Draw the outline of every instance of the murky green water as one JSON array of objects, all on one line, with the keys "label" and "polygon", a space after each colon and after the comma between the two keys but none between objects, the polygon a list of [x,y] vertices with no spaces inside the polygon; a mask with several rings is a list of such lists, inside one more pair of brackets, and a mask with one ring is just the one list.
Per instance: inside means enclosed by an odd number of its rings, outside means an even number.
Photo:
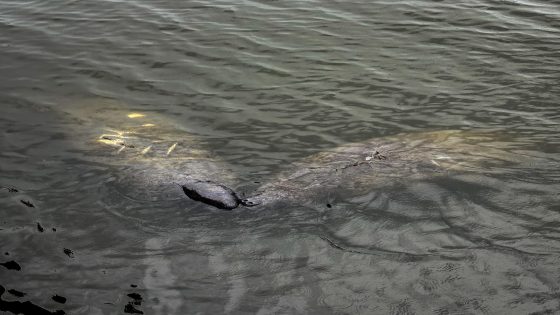
[{"label": "murky green water", "polygon": [[[68,314],[115,314],[139,312],[146,314],[548,314],[560,313],[560,148],[560,5],[550,1],[144,1],[0,1],[0,185],[0,273],[1,295],[0,310],[9,314],[28,301],[48,311],[61,310]],[[390,164],[391,168],[376,167],[392,160],[375,160],[375,167],[359,169],[354,177],[336,177],[330,182],[303,178],[305,185],[321,184],[301,194],[284,203],[222,211],[160,188],[178,171],[223,182],[245,196],[276,183],[324,160],[306,157],[353,143],[371,144],[372,138],[395,142],[401,148],[423,143],[453,157],[443,172],[431,172],[435,162],[412,153],[409,163]],[[430,142],[426,133],[460,129],[466,134],[484,134],[484,141]],[[99,142],[103,134],[122,137],[129,147]],[[152,123],[136,135],[122,132]],[[140,121],[126,116],[132,112],[146,115]],[[65,302],[52,300],[54,294],[67,298]],[[192,164],[193,156],[209,164]]]}]

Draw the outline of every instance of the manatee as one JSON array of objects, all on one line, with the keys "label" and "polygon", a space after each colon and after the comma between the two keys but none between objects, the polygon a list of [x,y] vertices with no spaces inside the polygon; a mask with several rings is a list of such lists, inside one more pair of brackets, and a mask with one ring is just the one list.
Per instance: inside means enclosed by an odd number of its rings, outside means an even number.
[{"label": "manatee", "polygon": [[138,201],[165,201],[189,198],[225,210],[241,207],[255,207],[274,206],[280,203],[302,204],[331,193],[363,194],[400,182],[423,179],[463,172],[496,172],[500,170],[499,165],[512,161],[517,158],[511,154],[506,141],[500,141],[499,133],[454,130],[405,133],[346,144],[315,154],[289,165],[281,172],[243,199],[233,190],[238,184],[235,174],[227,164],[206,149],[204,143],[183,125],[156,113],[127,110],[127,106],[106,101],[99,104],[79,107],[78,114],[74,115],[87,123],[88,132],[95,131],[89,143],[89,151],[94,160],[103,159],[104,165],[112,165],[117,168],[115,176],[106,183],[122,197]]},{"label": "manatee", "polygon": [[331,193],[363,194],[399,182],[423,179],[463,172],[490,172],[498,170],[495,166],[513,160],[504,144],[497,140],[496,135],[455,130],[401,134],[342,145],[333,149],[315,154],[289,165],[288,169],[271,179],[246,198],[240,199],[238,194],[231,188],[236,184],[234,173],[219,159],[203,148],[196,138],[172,128],[165,129],[145,121],[143,116],[136,114],[139,125],[130,127],[124,131],[101,134],[96,141],[105,146],[115,147],[114,158],[127,165],[121,168],[115,187],[124,196],[137,200],[175,200],[187,197],[195,201],[204,203],[220,209],[231,210],[240,206],[253,207],[277,206],[281,204],[304,204]]},{"label": "manatee", "polygon": [[[119,157],[131,163],[123,169],[124,173],[119,175],[121,186],[124,190],[126,195],[139,199],[161,200],[180,199],[186,197],[221,209],[228,210],[234,209],[240,204],[240,200],[232,189],[226,186],[226,183],[232,183],[233,176],[223,162],[199,146],[194,139],[168,140],[160,133],[157,139],[153,136],[158,129],[153,125],[148,132],[137,130],[125,138],[103,135],[98,141],[104,144],[117,145]],[[180,186],[184,195],[178,193],[174,185]]]},{"label": "manatee", "polygon": [[285,171],[272,180],[258,188],[251,196],[242,200],[242,204],[252,206],[262,206],[283,203],[302,204],[328,194],[342,192],[354,195],[365,194],[381,187],[385,187],[400,182],[418,180],[467,172],[499,172],[499,166],[512,161],[516,158],[510,153],[507,142],[498,141],[498,134],[455,130],[412,133],[404,133],[392,136],[376,138],[361,142],[345,144],[328,151],[317,153],[291,165],[291,169]]},{"label": "manatee", "polygon": [[129,110],[128,106],[107,99],[88,102],[83,102],[69,109],[70,114],[86,126],[88,139],[86,148],[90,159],[102,162],[115,168],[115,175],[106,183],[108,188],[124,198],[135,201],[145,202],[150,201],[154,202],[190,199],[226,210],[235,209],[241,202],[230,186],[234,185],[235,177],[229,167],[220,159],[206,149],[204,143],[183,125],[154,112]]}]

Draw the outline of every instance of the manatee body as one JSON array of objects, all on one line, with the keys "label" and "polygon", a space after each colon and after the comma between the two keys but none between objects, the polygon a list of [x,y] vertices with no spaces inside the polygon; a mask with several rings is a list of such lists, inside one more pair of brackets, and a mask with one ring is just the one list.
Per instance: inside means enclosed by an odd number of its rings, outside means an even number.
[{"label": "manatee body", "polygon": [[86,102],[69,108],[70,114],[81,121],[88,132],[94,131],[88,142],[88,157],[116,168],[115,175],[105,184],[108,196],[139,202],[158,202],[183,200],[189,198],[225,210],[230,210],[240,206],[240,200],[232,189],[227,187],[235,184],[233,173],[227,165],[206,149],[204,144],[181,124],[152,112],[127,110],[127,105],[108,100]]},{"label": "manatee body", "polygon": [[292,169],[286,171],[262,186],[253,195],[241,201],[246,205],[272,205],[280,203],[302,204],[315,199],[320,196],[343,192],[357,196],[400,182],[418,180],[464,172],[499,172],[498,166],[508,162],[512,162],[515,158],[510,152],[506,142],[499,142],[495,134],[480,133],[453,130],[443,131],[399,134],[394,136],[378,138],[366,141],[346,144],[325,152],[318,153],[293,164]]},{"label": "manatee body", "polygon": [[[319,153],[289,165],[288,169],[266,183],[242,200],[232,188],[235,184],[235,178],[225,164],[204,150],[192,139],[181,142],[168,141],[161,133],[156,140],[152,130],[148,138],[137,131],[124,139],[124,149],[119,148],[121,157],[128,155],[129,164],[121,176],[121,188],[123,195],[143,200],[175,200],[187,197],[195,201],[204,203],[220,209],[229,210],[240,207],[267,206],[277,206],[283,204],[305,204],[323,196],[344,192],[355,195],[364,194],[399,182],[423,179],[463,172],[493,172],[494,166],[512,160],[507,147],[493,135],[460,131],[445,131],[402,134],[342,145],[334,149]],[[151,149],[150,155],[145,152],[149,145]]]},{"label": "manatee body", "polygon": [[235,175],[226,164],[208,151],[193,134],[183,129],[183,125],[152,113],[126,111],[118,104],[106,102],[99,106],[84,106],[80,108],[81,119],[89,123],[88,130],[97,130],[91,138],[90,156],[96,160],[103,159],[104,164],[117,167],[116,177],[108,182],[122,197],[138,201],[165,201],[189,198],[221,209],[230,210],[242,206],[267,206],[288,203],[302,204],[323,195],[343,191],[355,194],[366,193],[393,183],[445,175],[451,172],[492,172],[495,165],[511,159],[506,143],[498,141],[496,135],[461,131],[445,131],[408,133],[342,145],[334,149],[319,153],[289,165],[287,169],[260,187],[243,200],[232,188],[237,184]]}]

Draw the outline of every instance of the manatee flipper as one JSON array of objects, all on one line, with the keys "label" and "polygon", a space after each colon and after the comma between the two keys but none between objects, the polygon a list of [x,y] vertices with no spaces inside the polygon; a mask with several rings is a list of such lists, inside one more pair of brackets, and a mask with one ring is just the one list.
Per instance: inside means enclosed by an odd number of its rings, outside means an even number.
[{"label": "manatee flipper", "polygon": [[204,203],[219,208],[219,209],[230,210],[237,208],[241,203],[241,201],[233,190],[223,185],[210,181],[206,181],[193,179],[189,179],[181,184],[182,190],[190,199]]}]

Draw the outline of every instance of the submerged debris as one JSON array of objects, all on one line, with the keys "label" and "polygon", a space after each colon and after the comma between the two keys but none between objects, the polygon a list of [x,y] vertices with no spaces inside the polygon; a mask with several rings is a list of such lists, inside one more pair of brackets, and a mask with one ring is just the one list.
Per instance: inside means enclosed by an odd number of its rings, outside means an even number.
[{"label": "submerged debris", "polygon": [[134,300],[127,303],[124,309],[125,314],[126,313],[139,314],[143,314],[143,312],[135,308],[135,306],[141,306],[142,302],[143,299],[141,295],[137,293],[131,293],[126,295]]},{"label": "submerged debris", "polygon": [[12,295],[18,297],[22,297],[26,295],[26,293],[13,289],[9,289],[7,292]]},{"label": "submerged debris", "polygon": [[375,152],[372,157],[375,159],[382,160],[384,160],[388,158],[384,155],[380,154],[380,152],[376,151]]},{"label": "submerged debris", "polygon": [[65,253],[68,257],[73,258],[74,258],[74,252],[72,250],[65,248],[63,249],[64,255]]},{"label": "submerged debris", "polygon": [[[46,309],[34,304],[29,301],[22,302],[16,301],[4,301],[1,297],[6,291],[4,287],[0,285],[0,307],[0,311],[5,312],[9,312],[14,314],[33,315],[65,315],[65,311],[59,310],[52,312]],[[12,291],[16,290],[10,290],[8,292]]]},{"label": "submerged debris", "polygon": [[127,296],[133,299],[135,305],[140,305],[142,300],[142,296],[140,294],[136,293],[129,293],[131,294],[127,294]]},{"label": "submerged debris", "polygon": [[9,270],[14,270],[19,271],[21,270],[21,266],[16,262],[12,260],[4,263],[0,263],[1,266],[3,266]]},{"label": "submerged debris", "polygon": [[68,299],[62,296],[56,295],[55,295],[53,297],[52,295],[52,300],[58,303],[65,304],[67,300]]},{"label": "submerged debris", "polygon": [[134,112],[127,114],[127,117],[132,119],[137,118],[142,118],[146,116],[145,114]]},{"label": "submerged debris", "polygon": [[143,312],[137,309],[129,302],[130,303],[127,303],[124,309],[125,314],[126,313],[137,314],[144,314]]},{"label": "submerged debris", "polygon": [[178,143],[174,143],[167,151],[166,155],[168,156],[173,152],[176,147],[177,147]]},{"label": "submerged debris", "polygon": [[15,193],[19,192],[19,190],[13,187],[6,187],[0,186],[0,189],[4,189],[11,193]]},{"label": "submerged debris", "polygon": [[151,150],[152,146],[149,146],[147,147],[141,151],[141,154],[144,155],[146,154]]},{"label": "submerged debris", "polygon": [[35,208],[34,204],[29,201],[25,200],[20,200],[20,202],[28,207]]}]

